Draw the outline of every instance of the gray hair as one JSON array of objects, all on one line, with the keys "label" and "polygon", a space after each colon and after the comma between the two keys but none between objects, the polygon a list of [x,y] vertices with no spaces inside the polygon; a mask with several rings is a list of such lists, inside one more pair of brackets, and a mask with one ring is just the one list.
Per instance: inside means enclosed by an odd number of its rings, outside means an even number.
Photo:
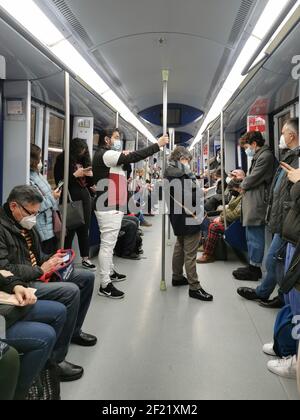
[{"label": "gray hair", "polygon": [[31,186],[24,185],[22,186],[18,186],[13,189],[10,194],[8,198],[8,203],[15,202],[26,205],[27,204],[40,204],[43,202],[43,198],[39,192],[38,193],[37,189]]},{"label": "gray hair", "polygon": [[188,160],[191,161],[193,157],[191,153],[188,150],[188,149],[182,146],[177,146],[170,156],[170,160],[173,161],[179,161],[183,158]]},{"label": "gray hair", "polygon": [[293,133],[297,135],[298,137],[299,133],[299,119],[297,118],[292,118],[294,119],[289,119],[286,123],[287,128]]}]

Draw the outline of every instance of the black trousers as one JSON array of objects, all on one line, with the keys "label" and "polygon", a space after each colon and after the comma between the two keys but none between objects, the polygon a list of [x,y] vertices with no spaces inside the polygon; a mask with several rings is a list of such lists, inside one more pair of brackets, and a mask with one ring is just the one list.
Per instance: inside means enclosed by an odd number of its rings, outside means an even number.
[{"label": "black trousers", "polygon": [[136,251],[137,238],[137,234],[139,227],[139,221],[137,217],[131,216],[124,216],[122,223],[121,230],[126,233],[118,240],[117,249],[117,254],[122,255],[128,256]]},{"label": "black trousers", "polygon": [[92,210],[92,200],[89,192],[87,188],[84,189],[81,189],[77,191],[70,191],[71,196],[73,201],[77,201],[81,200],[83,203],[84,215],[85,221],[85,225],[75,230],[69,230],[66,237],[65,244],[65,249],[71,249],[73,245],[75,234],[77,234],[79,246],[81,257],[89,257],[89,231],[91,222]]},{"label": "black trousers", "polygon": [[16,388],[19,374],[19,358],[18,354],[16,350],[11,347],[9,350],[3,357],[0,361],[0,401],[14,400],[14,397]]}]

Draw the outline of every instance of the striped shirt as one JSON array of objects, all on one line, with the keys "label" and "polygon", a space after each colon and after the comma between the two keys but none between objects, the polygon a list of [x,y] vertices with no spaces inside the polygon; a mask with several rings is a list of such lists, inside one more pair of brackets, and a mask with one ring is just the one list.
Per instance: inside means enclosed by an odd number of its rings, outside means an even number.
[{"label": "striped shirt", "polygon": [[29,231],[24,229],[24,230],[21,231],[22,236],[25,238],[29,252],[32,267],[36,267],[37,266],[37,262],[36,257],[32,249],[33,245],[33,240]]}]

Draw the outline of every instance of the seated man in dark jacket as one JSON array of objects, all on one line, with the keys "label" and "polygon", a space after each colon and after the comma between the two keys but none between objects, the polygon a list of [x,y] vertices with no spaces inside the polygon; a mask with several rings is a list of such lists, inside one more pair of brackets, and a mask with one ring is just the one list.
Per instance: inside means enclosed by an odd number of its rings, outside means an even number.
[{"label": "seated man in dark jacket", "polygon": [[43,198],[35,188],[28,186],[20,186],[13,189],[6,204],[0,210],[0,268],[9,271],[26,283],[37,290],[36,295],[39,300],[52,300],[57,301],[65,305],[67,309],[67,318],[65,326],[56,346],[56,360],[60,361],[61,380],[69,381],[79,379],[83,374],[83,369],[64,361],[71,340],[78,345],[87,346],[95,345],[97,341],[96,337],[84,334],[81,330],[92,297],[94,282],[94,274],[87,271],[74,270],[69,282],[53,282],[46,284],[39,281],[40,277],[51,272],[62,264],[62,255],[56,255],[50,259],[42,256],[39,235],[35,229],[36,219]]},{"label": "seated man in dark jacket", "polygon": [[[197,252],[199,246],[201,226],[204,214],[204,210],[200,204],[196,211],[197,215],[202,214],[201,220],[197,220],[195,213],[191,207],[197,206],[199,202],[198,198],[203,194],[191,172],[189,165],[192,159],[192,156],[185,147],[177,147],[171,156],[168,168],[166,169],[165,176],[170,183],[166,195],[168,202],[169,214],[174,233],[177,238],[173,258],[173,280],[172,282],[174,287],[188,285],[190,286],[189,294],[191,298],[197,299],[203,301],[212,301],[213,297],[204,291],[200,284],[198,277],[196,264]],[[185,263],[187,279],[183,274],[183,267]]]},{"label": "seated man in dark jacket", "polygon": [[[4,317],[6,323],[4,332],[5,338],[0,336],[6,344],[17,350],[20,356],[20,369],[17,383],[13,397],[17,400],[24,400],[28,393],[29,389],[46,365],[51,359],[51,366],[58,361],[53,358],[56,353],[55,344],[63,329],[66,319],[66,307],[60,303],[52,301],[37,301],[34,291],[27,287],[22,281],[15,277],[9,272],[0,270],[0,292],[1,302],[7,302],[7,299],[15,299],[15,305],[4,304],[0,304],[0,316]],[[2,391],[0,384],[0,400]],[[10,376],[5,378],[7,382]]]}]

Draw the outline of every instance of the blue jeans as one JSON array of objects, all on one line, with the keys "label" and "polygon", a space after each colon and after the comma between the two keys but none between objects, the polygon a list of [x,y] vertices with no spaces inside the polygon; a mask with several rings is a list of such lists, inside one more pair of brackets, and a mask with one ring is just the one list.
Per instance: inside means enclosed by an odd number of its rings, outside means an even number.
[{"label": "blue jeans", "polygon": [[71,339],[79,336],[92,298],[95,278],[94,274],[88,271],[82,270],[75,270],[69,281],[65,283],[61,282],[55,282],[46,284],[41,282],[33,282],[31,286],[37,289],[36,296],[42,300],[53,300],[62,303],[67,308],[67,319],[61,335],[57,341],[54,351],[54,360],[58,363],[62,362],[65,358],[67,354]]},{"label": "blue jeans", "polygon": [[[288,293],[290,294],[285,295],[285,303],[290,305],[294,316],[300,315],[300,292],[296,289],[295,288]],[[288,244],[287,254],[286,259],[286,264],[285,271],[287,272],[289,268],[295,253],[295,249],[296,249],[292,244]]]},{"label": "blue jeans", "polygon": [[28,314],[20,321],[16,323],[7,330],[5,341],[11,346],[17,350],[20,355],[20,372],[15,397],[17,399],[24,399],[29,389],[33,382],[44,368],[47,361],[51,358],[52,352],[58,337],[61,335],[66,318],[66,308],[61,304],[57,302],[45,301],[38,301],[32,308]]},{"label": "blue jeans", "polygon": [[261,267],[263,262],[264,257],[265,245],[265,225],[261,226],[250,226],[246,227],[246,235],[247,243],[248,247],[249,261],[252,266]]},{"label": "blue jeans", "polygon": [[281,238],[279,234],[275,234],[271,245],[268,254],[266,261],[267,275],[263,280],[261,284],[256,290],[256,294],[262,299],[267,299],[271,296],[275,289],[277,285],[277,279],[279,274],[280,268],[277,259],[278,254],[284,245],[285,241]]}]

